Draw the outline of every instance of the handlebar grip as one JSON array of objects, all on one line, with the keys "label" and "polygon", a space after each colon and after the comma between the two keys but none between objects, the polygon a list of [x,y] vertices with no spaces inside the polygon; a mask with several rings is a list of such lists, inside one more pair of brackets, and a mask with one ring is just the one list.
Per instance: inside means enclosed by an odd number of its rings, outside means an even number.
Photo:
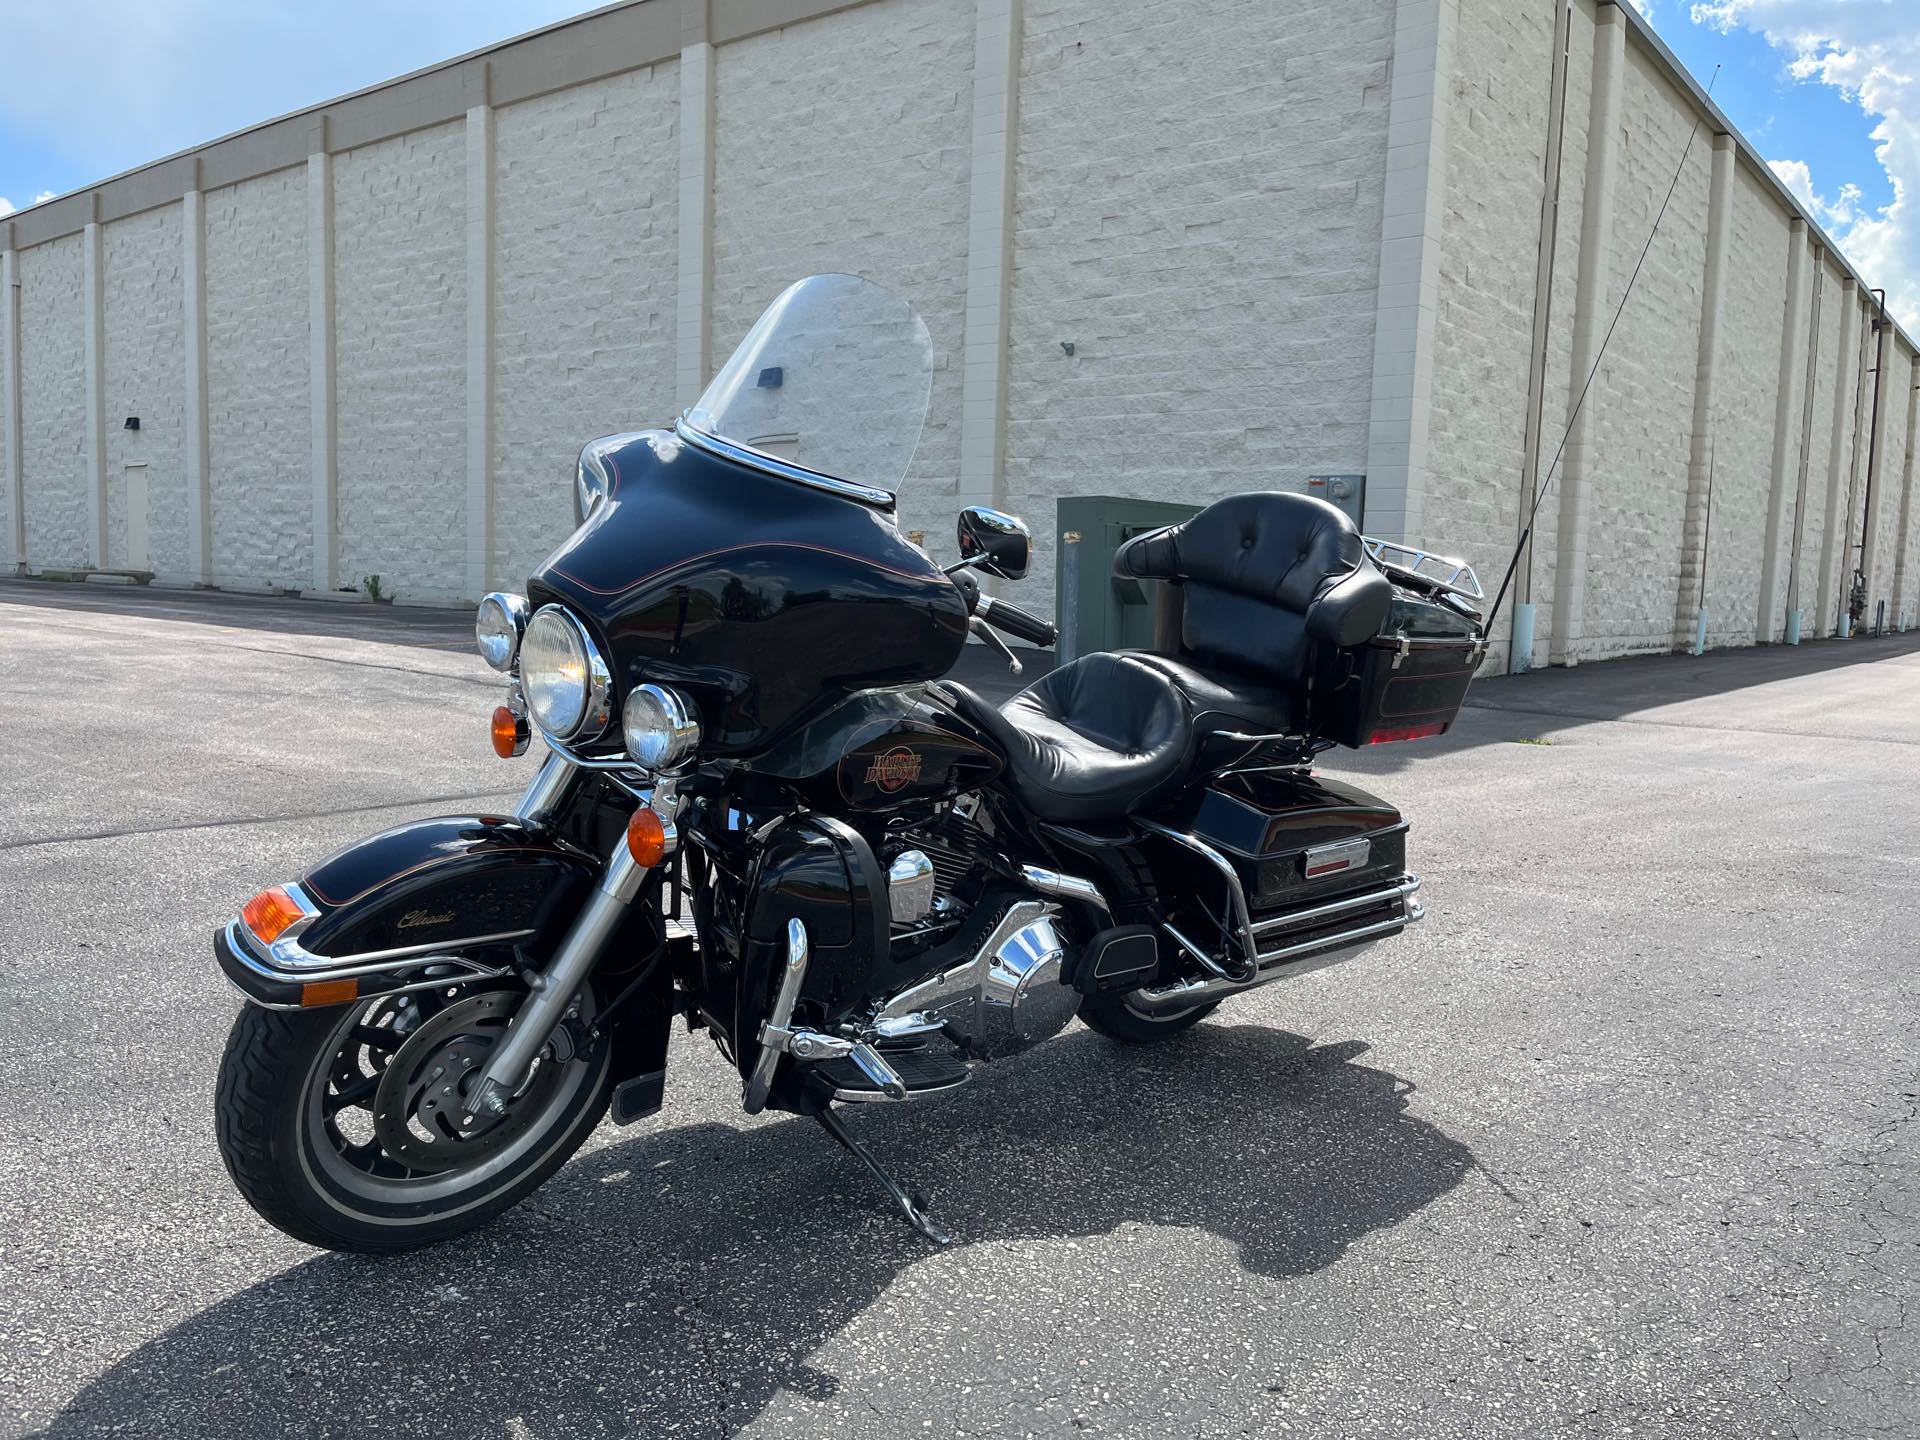
[{"label": "handlebar grip", "polygon": [[990,624],[1003,631],[1037,646],[1051,648],[1058,641],[1058,631],[1054,625],[1005,601],[983,598],[977,613]]}]

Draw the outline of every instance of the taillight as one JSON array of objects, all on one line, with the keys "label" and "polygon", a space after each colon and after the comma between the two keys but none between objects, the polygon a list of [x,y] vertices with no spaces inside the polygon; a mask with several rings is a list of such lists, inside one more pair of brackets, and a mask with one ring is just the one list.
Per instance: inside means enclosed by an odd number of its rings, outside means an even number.
[{"label": "taillight", "polygon": [[269,945],[296,922],[303,918],[304,912],[283,887],[276,886],[263,890],[246,903],[241,912],[241,919],[251,933],[263,943]]},{"label": "taillight", "polygon": [[1389,743],[1428,737],[1444,733],[1446,722],[1431,722],[1426,724],[1373,730],[1369,737],[1367,744]]}]

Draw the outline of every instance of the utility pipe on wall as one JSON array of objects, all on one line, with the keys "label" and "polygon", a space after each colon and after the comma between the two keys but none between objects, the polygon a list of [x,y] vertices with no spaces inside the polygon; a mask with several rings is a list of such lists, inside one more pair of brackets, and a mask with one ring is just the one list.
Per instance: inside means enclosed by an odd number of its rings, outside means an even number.
[{"label": "utility pipe on wall", "polygon": [[1803,378],[1803,398],[1792,545],[1789,562],[1786,601],[1785,643],[1795,646],[1799,643],[1803,618],[1800,587],[1810,469],[1812,425],[1818,378],[1820,324],[1826,267],[1824,249],[1817,245],[1813,247],[1814,278],[1807,346],[1808,356]]},{"label": "utility pipe on wall", "polygon": [[1795,216],[1790,224],[1785,305],[1778,371],[1771,457],[1769,498],[1763,544],[1762,569],[1755,629],[1755,643],[1769,643],[1775,638],[1782,536],[1785,520],[1789,458],[1795,408],[1786,401],[1793,389],[1800,358],[1807,247],[1805,221]]},{"label": "utility pipe on wall", "polygon": [[1626,25],[1616,5],[1605,5],[1596,14],[1579,255],[1568,386],[1568,405],[1578,405],[1565,449],[1554,567],[1554,595],[1549,662],[1569,666],[1576,664],[1583,623],[1586,573],[1590,457],[1594,415],[1601,398],[1590,392],[1582,405],[1579,398],[1598,357],[1604,330],[1614,213],[1614,186]]}]

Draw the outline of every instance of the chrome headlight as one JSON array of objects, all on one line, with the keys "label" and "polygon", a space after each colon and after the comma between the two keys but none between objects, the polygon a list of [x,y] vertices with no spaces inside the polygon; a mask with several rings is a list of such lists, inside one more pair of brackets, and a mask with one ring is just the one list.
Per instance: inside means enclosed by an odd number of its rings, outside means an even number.
[{"label": "chrome headlight", "polygon": [[493,592],[484,596],[478,607],[475,622],[476,645],[482,657],[491,668],[504,673],[511,669],[528,621],[528,603],[524,597],[504,592]]},{"label": "chrome headlight", "polygon": [[669,688],[645,683],[631,692],[623,708],[622,725],[627,752],[645,769],[656,772],[670,770],[693,753],[700,739],[700,728],[694,707],[686,697]]},{"label": "chrome headlight", "polygon": [[521,685],[533,720],[543,730],[561,740],[596,734],[605,727],[611,716],[609,669],[579,621],[558,605],[546,605],[533,615],[520,645]]}]

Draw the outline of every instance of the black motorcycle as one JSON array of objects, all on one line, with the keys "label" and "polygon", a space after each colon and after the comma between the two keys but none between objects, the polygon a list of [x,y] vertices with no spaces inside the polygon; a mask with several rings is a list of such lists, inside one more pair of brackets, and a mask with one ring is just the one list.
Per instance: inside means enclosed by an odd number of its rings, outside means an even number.
[{"label": "black motorcycle", "polygon": [[435,818],[388,829],[253,897],[215,939],[219,964],[247,998],[221,1063],[217,1135],[232,1178],[260,1214],[293,1237],[327,1248],[381,1253],[430,1243],[485,1223],[543,1183],[608,1113],[625,1125],[660,1108],[671,1022],[707,1031],[740,1078],[745,1110],[810,1114],[866,1165],[922,1234],[947,1238],[841,1124],[836,1104],[903,1101],[965,1082],[973,1066],[1043,1042],[1075,1018],[1115,1041],[1149,1044],[1185,1032],[1231,995],[1351,957],[1422,917],[1401,815],[1389,804],[1310,770],[1319,750],[1440,734],[1453,721],[1485,649],[1470,568],[1363,536],[1333,505],[1290,493],[1242,493],[1122,546],[1115,572],[1157,588],[1157,641],[1150,650],[1081,655],[998,707],[946,677],[971,634],[1053,645],[1055,627],[982,588],[1026,573],[1031,541],[1020,520],[980,507],[959,515],[957,564],[940,567],[896,528],[895,505],[927,412],[934,349],[914,310],[872,282],[826,274],[784,291],[675,429],[614,436],[587,445],[576,469],[577,529],[516,594],[489,594],[476,617],[478,649],[507,685],[490,725],[498,754],[521,756],[537,731],[547,755],[511,814]]}]

